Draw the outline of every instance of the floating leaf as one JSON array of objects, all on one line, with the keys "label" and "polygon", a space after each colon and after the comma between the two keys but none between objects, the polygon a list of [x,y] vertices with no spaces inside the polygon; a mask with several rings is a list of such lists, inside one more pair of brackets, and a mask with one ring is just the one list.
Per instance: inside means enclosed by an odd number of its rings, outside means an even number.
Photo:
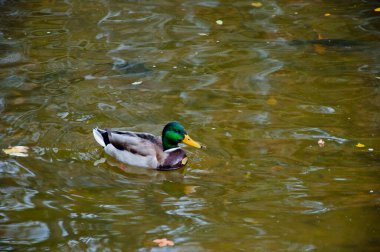
[{"label": "floating leaf", "polygon": [[250,179],[252,174],[249,170],[248,172],[246,172],[244,176],[246,179]]},{"label": "floating leaf", "polygon": [[196,192],[196,188],[199,186],[195,186],[187,185],[184,187],[184,193],[186,194],[190,194]]},{"label": "floating leaf", "polygon": [[165,238],[161,239],[156,239],[152,241],[157,244],[158,244],[159,247],[172,246],[174,246],[174,242]]},{"label": "floating leaf", "polygon": [[329,13],[326,13],[323,15],[327,17],[330,16],[332,15]]},{"label": "floating leaf", "polygon": [[278,102],[277,101],[274,97],[270,97],[266,102],[268,105],[275,106]]},{"label": "floating leaf", "polygon": [[95,161],[94,164],[94,166],[98,166],[100,164],[104,163],[106,160],[106,158],[100,158],[100,159]]},{"label": "floating leaf", "polygon": [[359,143],[355,145],[357,146],[355,147],[361,148],[365,147],[365,145],[360,143]]},{"label": "floating leaf", "polygon": [[221,20],[216,20],[216,24],[221,25],[223,25],[223,21]]},{"label": "floating leaf", "polygon": [[3,152],[7,154],[12,156],[27,157],[28,155],[28,151],[29,147],[23,146],[13,146],[15,147],[10,147],[7,149],[3,149]]},{"label": "floating leaf", "polygon": [[263,6],[264,5],[260,2],[252,2],[251,5],[252,7],[259,8]]},{"label": "floating leaf", "polygon": [[319,54],[324,54],[326,52],[326,48],[323,46],[319,44],[314,44],[313,47],[315,52]]},{"label": "floating leaf", "polygon": [[373,10],[376,12],[380,12],[380,7],[376,8]]},{"label": "floating leaf", "polygon": [[143,81],[136,81],[130,84],[134,85],[139,85],[143,83]]},{"label": "floating leaf", "polygon": [[320,147],[324,147],[325,143],[326,142],[322,139],[320,139],[318,140],[318,144]]},{"label": "floating leaf", "polygon": [[285,168],[282,166],[279,165],[271,167],[271,171],[274,172],[280,172],[284,170]]}]

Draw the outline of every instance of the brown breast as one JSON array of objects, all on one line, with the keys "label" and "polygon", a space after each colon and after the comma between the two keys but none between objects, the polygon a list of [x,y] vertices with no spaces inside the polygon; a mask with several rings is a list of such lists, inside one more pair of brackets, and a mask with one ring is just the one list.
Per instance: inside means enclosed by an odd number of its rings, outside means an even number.
[{"label": "brown breast", "polygon": [[156,169],[161,170],[173,170],[178,169],[186,165],[188,160],[188,159],[185,152],[181,149],[176,149],[170,153],[164,161],[162,165],[161,165]]}]

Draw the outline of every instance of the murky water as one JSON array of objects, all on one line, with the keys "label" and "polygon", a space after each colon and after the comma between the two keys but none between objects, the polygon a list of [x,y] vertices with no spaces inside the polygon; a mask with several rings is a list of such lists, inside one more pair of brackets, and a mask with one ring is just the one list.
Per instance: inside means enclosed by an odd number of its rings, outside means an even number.
[{"label": "murky water", "polygon": [[[378,1],[305,1],[301,0],[263,1],[261,7],[251,6],[252,1],[4,1],[0,2],[0,127],[1,149],[16,145],[29,146],[29,157],[13,157],[2,153],[0,163],[0,251],[159,251],[153,240],[164,237],[174,241],[171,251],[380,251],[380,217],[380,112],[380,14],[373,9],[380,6]],[[160,134],[164,124],[174,119],[183,123],[193,138],[208,146],[206,150],[186,148],[191,161],[185,169],[172,172],[159,172],[130,167],[125,171],[120,170],[116,161],[106,155],[93,139],[91,132],[92,127],[114,127]],[[323,148],[317,144],[320,138],[325,142]]]}]

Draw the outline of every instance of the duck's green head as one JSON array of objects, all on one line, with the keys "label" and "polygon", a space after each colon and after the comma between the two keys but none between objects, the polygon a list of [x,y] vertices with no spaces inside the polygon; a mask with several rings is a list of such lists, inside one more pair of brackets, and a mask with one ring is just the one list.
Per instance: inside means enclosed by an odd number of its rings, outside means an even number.
[{"label": "duck's green head", "polygon": [[169,122],[164,128],[162,134],[163,149],[166,150],[178,147],[178,144],[182,142],[186,144],[197,148],[201,148],[201,145],[195,141],[191,139],[182,125],[178,122]]}]

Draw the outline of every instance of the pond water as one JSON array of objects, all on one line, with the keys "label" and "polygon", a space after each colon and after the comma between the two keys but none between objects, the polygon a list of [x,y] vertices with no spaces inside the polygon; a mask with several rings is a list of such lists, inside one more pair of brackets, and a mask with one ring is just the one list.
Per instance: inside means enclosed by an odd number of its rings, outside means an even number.
[{"label": "pond water", "polygon": [[[1,149],[18,145],[29,147],[28,157],[16,157],[0,153],[0,251],[347,251],[380,251],[380,25],[380,12],[373,11],[380,6],[378,1],[334,1],[272,0],[259,2],[245,1],[122,1],[112,0],[90,1],[67,0],[13,1],[1,0],[0,5],[0,129]],[[180,121],[194,139],[206,145],[206,149],[186,148],[190,161],[185,169],[169,172],[160,172],[128,166],[124,172],[112,157],[108,157],[92,137],[92,127],[110,127],[161,134],[162,126],[173,120]],[[152,240],[165,237],[175,243],[173,247],[159,248]]]}]

